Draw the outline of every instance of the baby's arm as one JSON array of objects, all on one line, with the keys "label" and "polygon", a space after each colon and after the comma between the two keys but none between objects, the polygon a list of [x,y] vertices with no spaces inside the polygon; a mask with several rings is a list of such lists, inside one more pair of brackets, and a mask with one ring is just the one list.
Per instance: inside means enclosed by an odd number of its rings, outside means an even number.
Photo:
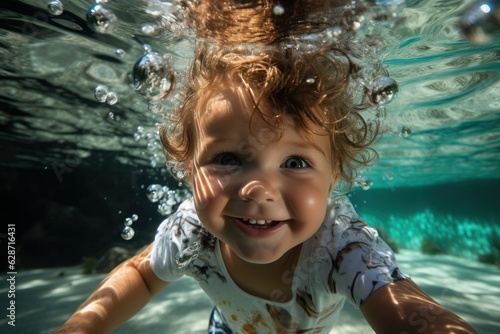
[{"label": "baby's arm", "polygon": [[410,279],[405,279],[388,284],[378,290],[368,297],[366,301],[361,305],[360,309],[367,321],[376,333],[417,333],[448,334],[452,333],[456,334],[465,333],[469,334],[477,333],[468,323],[430,298]]},{"label": "baby's arm", "polygon": [[56,330],[54,334],[79,333],[89,333],[94,334],[105,333],[109,333],[135,314],[145,306],[155,294],[169,284],[156,277],[150,266],[150,255],[152,244],[146,250],[126,261],[113,270],[102,282],[91,295],[68,320],[65,324]]}]

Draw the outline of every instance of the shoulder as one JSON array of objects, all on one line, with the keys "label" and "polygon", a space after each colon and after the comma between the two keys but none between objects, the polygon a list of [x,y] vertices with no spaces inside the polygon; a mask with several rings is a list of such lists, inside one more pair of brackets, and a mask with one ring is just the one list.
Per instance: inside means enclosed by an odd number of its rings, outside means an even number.
[{"label": "shoulder", "polygon": [[158,228],[153,245],[150,262],[153,270],[157,276],[166,281],[172,281],[184,274],[187,268],[192,261],[197,258],[200,252],[213,251],[215,244],[215,237],[210,234],[201,223],[198,217],[195,209],[194,202],[191,198],[182,203],[179,207],[176,212],[162,222]]},{"label": "shoulder", "polygon": [[354,304],[358,306],[375,291],[386,284],[409,277],[399,270],[394,253],[386,243],[379,237],[376,229],[370,226],[356,213],[354,208],[348,199],[343,197],[334,197],[330,205],[330,210],[325,221],[322,239],[330,254],[332,265],[330,280],[336,292],[343,294]]}]

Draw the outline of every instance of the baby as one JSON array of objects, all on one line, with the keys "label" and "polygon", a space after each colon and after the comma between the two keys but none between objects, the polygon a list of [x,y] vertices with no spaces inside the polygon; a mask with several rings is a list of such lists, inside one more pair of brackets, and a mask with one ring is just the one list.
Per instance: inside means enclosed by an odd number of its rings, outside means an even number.
[{"label": "baby", "polygon": [[108,333],[138,311],[158,292],[183,275],[192,276],[216,305],[210,319],[209,333],[328,333],[334,328],[346,299],[357,306],[376,333],[476,333],[466,322],[431,299],[397,265],[393,252],[358,215],[345,197],[332,194],[340,180],[348,184],[355,178],[357,169],[373,163],[377,156],[370,148],[379,131],[379,123],[366,123],[360,113],[365,106],[354,98],[349,78],[359,69],[344,51],[332,47],[305,52],[282,41],[282,29],[275,29],[280,33],[263,44],[220,43],[228,37],[198,43],[182,102],[170,120],[175,126],[160,131],[168,162],[185,173],[184,182],[192,189],[193,197],[181,204],[177,211],[160,225],[154,242],[145,251],[125,262],[111,272],[91,296],[56,333]]}]

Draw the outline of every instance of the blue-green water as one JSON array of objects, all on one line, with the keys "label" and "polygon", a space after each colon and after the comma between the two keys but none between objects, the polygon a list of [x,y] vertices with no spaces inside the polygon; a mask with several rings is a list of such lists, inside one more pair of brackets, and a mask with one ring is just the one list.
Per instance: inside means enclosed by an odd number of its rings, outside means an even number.
[{"label": "blue-green water", "polygon": [[[156,133],[156,123],[163,120],[132,87],[132,67],[144,53],[144,45],[148,44],[156,52],[170,55],[176,71],[182,73],[188,65],[193,48],[192,41],[181,34],[151,32],[146,24],[158,25],[160,12],[170,8],[168,3],[159,1],[112,1],[100,2],[116,15],[118,22],[112,34],[96,32],[87,21],[86,13],[94,3],[90,1],[62,1],[65,10],[58,15],[47,8],[48,1],[7,1],[0,3],[0,185],[4,221],[16,224],[19,270],[81,264],[82,257],[100,257],[111,245],[137,249],[151,241],[157,225],[164,218],[158,211],[158,204],[147,199],[147,187],[152,184],[168,185],[172,189],[178,189],[175,181],[168,176]],[[376,32],[383,35],[385,47],[376,54],[399,85],[399,94],[386,108],[383,137],[375,146],[381,157],[377,166],[364,171],[359,183],[369,186],[354,187],[351,198],[360,214],[371,224],[381,228],[403,249],[420,250],[424,239],[434,242],[442,253],[473,260],[490,253],[500,255],[494,245],[494,237],[500,235],[500,73],[500,40],[498,33],[491,33],[492,39],[480,44],[469,41],[458,27],[458,22],[472,1],[410,1],[398,14],[397,23],[382,24]],[[93,94],[97,85],[104,85],[119,97],[115,104],[100,103]],[[134,224],[136,235],[127,242],[119,236],[124,220],[134,214],[140,217]],[[5,241],[6,231],[0,231],[0,241]]]}]

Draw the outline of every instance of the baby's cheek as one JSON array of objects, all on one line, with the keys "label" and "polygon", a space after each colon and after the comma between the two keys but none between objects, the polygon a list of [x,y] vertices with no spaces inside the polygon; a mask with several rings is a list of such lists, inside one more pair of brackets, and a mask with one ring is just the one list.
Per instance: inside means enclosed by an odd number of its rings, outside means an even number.
[{"label": "baby's cheek", "polygon": [[301,207],[302,215],[308,215],[312,218],[313,216],[315,219],[323,219],[325,214],[329,196],[327,189],[322,185],[320,186],[305,186],[300,188],[302,196],[296,196],[295,201],[297,207]]},{"label": "baby's cheek", "polygon": [[306,183],[302,185],[297,185],[297,189],[300,189],[301,197],[302,202],[303,200],[304,205],[311,208],[324,206],[327,202],[329,196],[328,191],[329,185],[316,183]]},{"label": "baby's cheek", "polygon": [[193,175],[193,193],[195,201],[196,207],[203,207],[207,205],[207,202],[214,198],[218,192],[218,188],[216,184],[210,174],[204,169],[197,169]]}]

